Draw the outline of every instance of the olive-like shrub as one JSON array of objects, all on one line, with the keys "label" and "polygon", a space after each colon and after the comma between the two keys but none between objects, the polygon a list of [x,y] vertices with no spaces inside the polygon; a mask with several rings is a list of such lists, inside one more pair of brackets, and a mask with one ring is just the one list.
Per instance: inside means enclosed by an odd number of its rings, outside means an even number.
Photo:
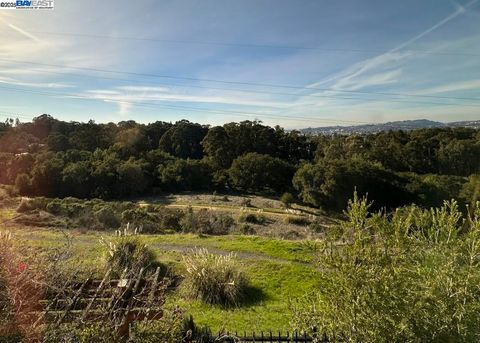
[{"label": "olive-like shrub", "polygon": [[480,338],[480,213],[480,202],[463,218],[455,201],[445,202],[442,207],[427,210],[414,206],[398,209],[392,213],[371,213],[366,199],[357,198],[356,193],[346,212],[346,221],[325,231],[325,238],[318,252],[319,288],[312,293],[297,301],[294,306],[293,323],[297,329],[310,331],[312,335],[326,336],[332,342],[478,342]]}]

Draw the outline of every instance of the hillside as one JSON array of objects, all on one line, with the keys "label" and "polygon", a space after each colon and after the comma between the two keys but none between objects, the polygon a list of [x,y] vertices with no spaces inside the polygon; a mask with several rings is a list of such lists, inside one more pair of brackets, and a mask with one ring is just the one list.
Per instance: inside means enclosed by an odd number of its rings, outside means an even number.
[{"label": "hillside", "polygon": [[307,134],[344,134],[346,135],[354,133],[360,133],[364,134],[381,132],[386,131],[397,131],[401,130],[405,131],[409,131],[417,129],[432,128],[459,127],[480,128],[480,120],[472,121],[462,121],[445,123],[423,119],[416,120],[411,120],[397,121],[378,124],[371,124],[347,126],[333,126],[301,129],[300,132]]}]

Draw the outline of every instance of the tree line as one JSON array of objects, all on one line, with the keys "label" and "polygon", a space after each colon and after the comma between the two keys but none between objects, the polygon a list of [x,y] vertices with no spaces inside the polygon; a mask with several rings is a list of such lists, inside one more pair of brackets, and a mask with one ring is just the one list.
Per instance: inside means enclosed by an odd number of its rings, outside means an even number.
[{"label": "tree line", "polygon": [[342,210],[355,188],[361,194],[367,193],[377,207],[392,207],[414,202],[421,205],[434,206],[445,199],[454,198],[472,201],[478,196],[480,165],[480,130],[461,128],[422,129],[409,132],[400,131],[361,135],[308,136],[296,131],[287,131],[278,126],[270,127],[256,121],[234,122],[212,127],[183,120],[173,123],[158,121],[147,125],[130,121],[101,124],[90,121],[86,123],[60,121],[48,115],[42,115],[26,123],[10,120],[0,124],[0,183],[10,185],[18,194],[46,196],[113,199],[166,192],[189,191],[234,191],[278,195],[288,191],[309,205]]}]

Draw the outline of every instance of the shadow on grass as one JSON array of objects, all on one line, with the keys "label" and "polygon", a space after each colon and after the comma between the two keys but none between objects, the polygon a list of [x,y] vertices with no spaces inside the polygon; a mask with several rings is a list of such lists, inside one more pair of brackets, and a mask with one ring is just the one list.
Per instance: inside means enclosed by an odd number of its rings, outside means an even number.
[{"label": "shadow on grass", "polygon": [[238,307],[248,307],[253,306],[268,300],[271,298],[266,292],[260,288],[256,287],[257,286],[248,285],[245,289],[243,298],[238,305]]}]

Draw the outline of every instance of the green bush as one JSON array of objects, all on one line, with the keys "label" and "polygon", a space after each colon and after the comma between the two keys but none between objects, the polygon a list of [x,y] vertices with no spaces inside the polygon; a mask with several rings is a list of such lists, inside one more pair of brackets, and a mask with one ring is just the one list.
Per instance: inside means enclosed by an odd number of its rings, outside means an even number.
[{"label": "green bush", "polygon": [[313,329],[325,335],[331,341],[364,342],[478,342],[480,337],[480,292],[478,286],[480,282],[480,201],[476,205],[471,217],[464,221],[455,201],[447,202],[440,208],[425,210],[413,206],[399,210],[390,215],[383,213],[370,214],[367,200],[358,198],[355,193],[354,200],[350,201],[346,214],[347,220],[334,229],[326,231],[325,238],[317,256],[321,275],[319,279],[320,285],[316,291],[295,302],[293,317],[294,328],[310,331],[313,335]]},{"label": "green bush", "polygon": [[460,193],[461,198],[462,198],[470,204],[474,205],[476,202],[480,200],[480,174],[471,174],[473,175],[469,176],[468,180],[463,186]]},{"label": "green bush", "polygon": [[240,304],[244,299],[245,293],[248,283],[246,278],[237,265],[233,254],[223,256],[211,254],[205,249],[196,250],[184,257],[184,263],[186,268],[185,281],[185,288],[192,298],[199,299],[209,304],[214,304],[226,306],[235,306]]}]

